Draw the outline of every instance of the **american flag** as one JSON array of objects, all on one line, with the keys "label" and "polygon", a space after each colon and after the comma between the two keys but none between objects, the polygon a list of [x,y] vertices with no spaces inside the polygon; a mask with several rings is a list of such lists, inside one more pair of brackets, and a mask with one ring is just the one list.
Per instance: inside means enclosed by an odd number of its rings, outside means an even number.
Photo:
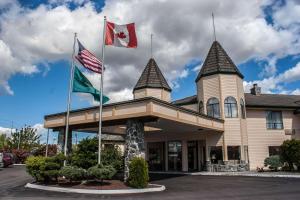
[{"label": "american flag", "polygon": [[78,61],[86,68],[94,72],[101,74],[102,72],[102,62],[95,57],[91,52],[84,48],[84,47],[77,39],[79,48],[78,52],[79,53],[75,56]]}]

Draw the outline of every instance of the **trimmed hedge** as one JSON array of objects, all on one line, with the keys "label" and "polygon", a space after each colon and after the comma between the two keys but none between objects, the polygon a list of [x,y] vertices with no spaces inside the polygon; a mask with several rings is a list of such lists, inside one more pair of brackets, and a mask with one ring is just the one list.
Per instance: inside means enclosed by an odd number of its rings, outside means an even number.
[{"label": "trimmed hedge", "polygon": [[63,176],[71,182],[74,181],[79,181],[84,179],[86,175],[86,171],[84,169],[76,167],[77,166],[66,166],[62,168],[59,173],[61,177],[62,176]]},{"label": "trimmed hedge", "polygon": [[115,168],[110,165],[104,165],[101,164],[91,167],[87,170],[87,174],[88,178],[97,180],[97,179],[101,181],[101,182],[105,179],[111,179],[116,173],[117,172]]},{"label": "trimmed hedge", "polygon": [[148,184],[149,179],[148,170],[148,165],[146,161],[142,158],[138,157],[136,157],[132,159],[129,165],[129,173],[128,182],[129,186],[136,188],[146,188]]},{"label": "trimmed hedge", "polygon": [[62,168],[65,157],[63,154],[59,154],[53,157],[47,158],[40,156],[30,156],[26,161],[26,169],[29,174],[33,177],[34,177],[37,182],[42,182],[47,183],[54,180],[57,181],[57,179],[59,175],[59,170]]}]

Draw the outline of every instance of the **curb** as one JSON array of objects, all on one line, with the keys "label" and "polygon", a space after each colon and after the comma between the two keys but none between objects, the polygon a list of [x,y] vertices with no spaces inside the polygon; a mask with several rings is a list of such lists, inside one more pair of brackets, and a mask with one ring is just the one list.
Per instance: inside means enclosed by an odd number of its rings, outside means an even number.
[{"label": "curb", "polygon": [[13,164],[13,166],[25,166],[25,164]]},{"label": "curb", "polygon": [[90,194],[134,194],[138,193],[157,192],[163,191],[166,189],[164,185],[152,184],[148,184],[154,186],[158,186],[157,188],[153,188],[137,189],[128,189],[110,190],[106,190],[86,189],[78,189],[66,188],[58,187],[46,186],[29,183],[28,182],[25,186],[25,188],[39,189],[42,190],[57,192],[75,193]]},{"label": "curb", "polygon": [[206,173],[201,173],[197,174],[192,174],[190,175],[197,176],[236,176],[253,177],[261,177],[278,178],[300,178],[300,175],[288,175],[290,174],[285,175],[281,174],[282,175],[278,174],[279,175],[273,174],[274,175],[268,174],[270,175],[266,174],[233,174],[223,173],[225,174],[220,173],[216,174],[218,173],[213,174],[211,173],[204,174]]}]

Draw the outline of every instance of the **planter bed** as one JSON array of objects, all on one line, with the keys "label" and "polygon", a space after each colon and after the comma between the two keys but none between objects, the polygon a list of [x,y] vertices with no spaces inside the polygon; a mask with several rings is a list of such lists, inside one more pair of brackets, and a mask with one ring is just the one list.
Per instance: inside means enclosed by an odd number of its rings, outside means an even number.
[{"label": "planter bed", "polygon": [[92,194],[123,194],[138,193],[153,192],[157,192],[165,190],[165,186],[154,184],[149,184],[147,188],[140,189],[132,188],[128,186],[123,182],[119,180],[105,180],[102,184],[99,182],[94,181],[82,182],[84,183],[76,182],[71,182],[73,183],[62,181],[64,180],[60,180],[59,183],[51,183],[47,184],[37,183],[27,183],[25,187],[29,188],[38,189],[57,192],[83,193]]}]

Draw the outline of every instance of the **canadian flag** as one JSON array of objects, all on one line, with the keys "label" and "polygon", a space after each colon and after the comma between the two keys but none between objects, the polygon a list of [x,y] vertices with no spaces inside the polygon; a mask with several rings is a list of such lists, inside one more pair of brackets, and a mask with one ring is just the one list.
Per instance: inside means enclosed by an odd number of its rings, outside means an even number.
[{"label": "canadian flag", "polygon": [[134,23],[122,25],[118,25],[114,23],[111,22],[107,22],[106,29],[105,45],[111,45],[119,47],[134,48],[138,47],[137,46],[137,40],[135,30],[135,25]]}]

